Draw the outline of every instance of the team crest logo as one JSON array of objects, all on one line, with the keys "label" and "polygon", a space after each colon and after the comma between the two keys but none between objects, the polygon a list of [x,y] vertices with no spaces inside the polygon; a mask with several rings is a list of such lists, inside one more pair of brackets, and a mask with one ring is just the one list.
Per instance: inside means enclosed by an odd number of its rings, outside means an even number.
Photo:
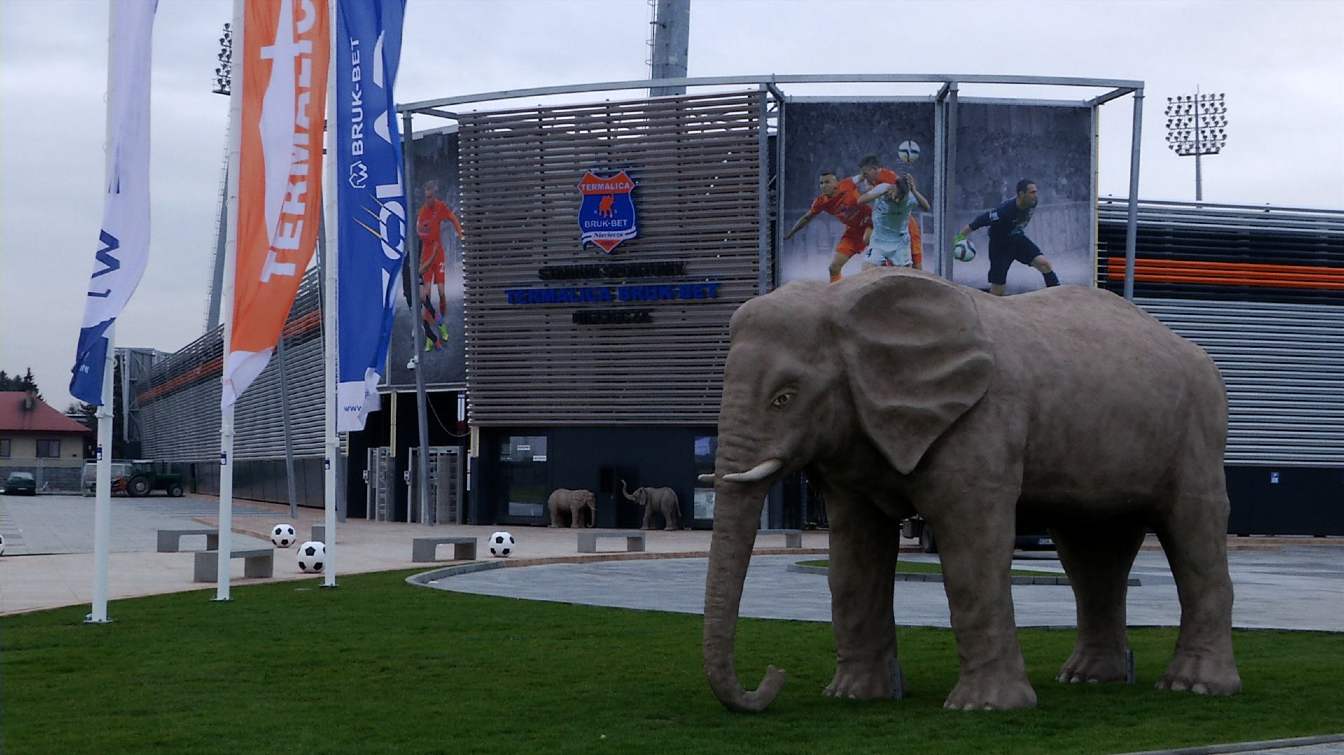
[{"label": "team crest logo", "polygon": [[593,243],[609,254],[623,241],[637,237],[638,231],[635,207],[632,192],[636,185],[633,179],[624,171],[603,178],[590,171],[583,176],[578,185],[582,198],[578,220],[581,232],[581,247]]}]

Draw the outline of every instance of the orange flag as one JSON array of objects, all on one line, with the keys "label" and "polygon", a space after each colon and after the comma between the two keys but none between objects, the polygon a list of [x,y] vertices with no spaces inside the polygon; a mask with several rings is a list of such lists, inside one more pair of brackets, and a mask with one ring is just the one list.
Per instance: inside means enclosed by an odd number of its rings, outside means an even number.
[{"label": "orange flag", "polygon": [[231,405],[264,369],[275,347],[304,272],[315,251],[322,203],[321,186],[323,132],[330,51],[328,4],[325,0],[246,0],[244,7],[241,124],[239,167],[237,237],[231,338],[224,359],[222,405]]}]

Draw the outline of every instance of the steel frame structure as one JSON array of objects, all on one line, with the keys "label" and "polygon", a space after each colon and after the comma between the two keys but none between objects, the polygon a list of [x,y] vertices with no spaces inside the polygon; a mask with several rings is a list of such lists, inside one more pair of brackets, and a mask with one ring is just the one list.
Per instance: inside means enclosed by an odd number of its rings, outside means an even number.
[{"label": "steel frame structure", "polygon": [[[403,146],[408,161],[414,115],[422,115],[457,121],[460,113],[444,108],[528,98],[591,93],[702,87],[738,87],[758,89],[768,93],[763,120],[774,121],[776,170],[776,218],[783,208],[784,130],[788,102],[931,101],[935,102],[935,189],[939,206],[935,234],[939,240],[938,273],[951,277],[950,225],[946,221],[947,198],[955,185],[949,178],[955,174],[957,108],[960,84],[975,84],[1085,88],[1110,90],[1084,100],[1057,100],[1022,98],[966,98],[970,101],[1092,107],[1092,139],[1094,155],[1093,195],[1096,199],[1097,108],[1129,94],[1133,96],[1124,296],[1132,301],[1137,219],[1137,205],[1144,84],[1142,80],[1014,75],[934,74],[772,74],[756,75],[629,80],[493,91],[409,102],[396,106],[404,123]],[[788,96],[780,86],[822,84],[915,84],[938,85],[937,92],[928,97]],[[763,264],[759,283],[762,294],[778,281],[774,271]],[[761,242],[763,261],[769,250],[768,223],[762,223]],[[768,183],[762,186],[762,213],[767,213]],[[776,223],[775,249],[779,247],[782,224]],[[767,150],[767,129],[762,129],[762,151]],[[409,206],[408,217],[414,217],[415,207]],[[1095,250],[1096,229],[1094,220],[1092,235]]]}]

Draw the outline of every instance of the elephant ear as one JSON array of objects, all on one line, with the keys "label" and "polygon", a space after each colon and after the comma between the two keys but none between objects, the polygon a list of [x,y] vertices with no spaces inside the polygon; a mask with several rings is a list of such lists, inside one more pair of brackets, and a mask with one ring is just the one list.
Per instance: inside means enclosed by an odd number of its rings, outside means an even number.
[{"label": "elephant ear", "polygon": [[988,388],[995,365],[991,345],[984,332],[974,298],[967,289],[926,273],[899,270],[864,273],[833,285],[833,325],[861,426],[892,465],[903,474],[911,473],[933,442],[983,397]]}]

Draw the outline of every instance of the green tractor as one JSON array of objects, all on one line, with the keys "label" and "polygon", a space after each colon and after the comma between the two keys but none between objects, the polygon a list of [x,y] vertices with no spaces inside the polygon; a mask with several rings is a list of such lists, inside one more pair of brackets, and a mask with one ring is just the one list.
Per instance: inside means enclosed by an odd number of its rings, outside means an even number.
[{"label": "green tractor", "polygon": [[[112,462],[112,493],[122,493],[133,497],[148,496],[152,491],[160,490],[172,497],[180,497],[184,495],[183,477],[180,473],[173,472],[169,463],[146,460],[137,460],[126,462]],[[96,462],[86,462],[83,479],[84,495],[94,495],[96,483]]]}]

